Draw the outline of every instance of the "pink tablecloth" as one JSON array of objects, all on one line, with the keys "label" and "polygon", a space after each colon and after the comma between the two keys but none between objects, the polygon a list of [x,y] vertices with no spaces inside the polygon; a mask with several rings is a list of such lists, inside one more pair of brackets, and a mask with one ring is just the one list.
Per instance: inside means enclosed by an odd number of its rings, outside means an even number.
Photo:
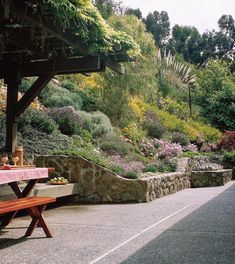
[{"label": "pink tablecloth", "polygon": [[47,178],[48,176],[48,168],[36,168],[32,169],[28,169],[10,170],[0,170],[0,184],[4,184],[17,181],[27,180],[34,179]]}]

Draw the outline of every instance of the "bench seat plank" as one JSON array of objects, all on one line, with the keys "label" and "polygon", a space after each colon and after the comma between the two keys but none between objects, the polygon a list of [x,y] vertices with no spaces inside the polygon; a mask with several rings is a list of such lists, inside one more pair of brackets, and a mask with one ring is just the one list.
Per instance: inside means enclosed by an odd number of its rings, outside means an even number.
[{"label": "bench seat plank", "polygon": [[38,206],[54,202],[57,200],[55,198],[41,197],[25,197],[27,198],[22,198],[20,199],[3,202],[0,202],[0,214],[3,214],[11,212],[29,208],[32,207]]},{"label": "bench seat plank", "polygon": [[[25,234],[25,236],[30,236],[33,232],[35,228],[37,225],[43,228],[44,231],[47,237],[52,237],[52,236],[42,216],[42,214],[45,209],[47,204],[51,203],[56,201],[56,198],[48,197],[42,197],[33,196],[29,197],[21,198],[20,199],[2,202],[0,202],[0,215],[9,213],[15,215],[17,211],[21,210],[26,209],[29,214],[32,218],[32,220]],[[6,225],[2,221],[1,226],[1,227],[5,227]]]}]

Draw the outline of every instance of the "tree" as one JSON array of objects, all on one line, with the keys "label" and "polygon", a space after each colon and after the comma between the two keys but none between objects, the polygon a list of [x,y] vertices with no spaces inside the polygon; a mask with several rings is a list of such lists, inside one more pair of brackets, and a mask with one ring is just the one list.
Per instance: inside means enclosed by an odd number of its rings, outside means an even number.
[{"label": "tree", "polygon": [[168,13],[165,11],[157,12],[159,11],[154,11],[153,13],[149,13],[147,17],[143,20],[146,25],[147,31],[152,33],[157,44],[159,48],[165,47],[170,33],[170,25]]},{"label": "tree", "polygon": [[183,26],[175,25],[172,30],[172,37],[169,42],[168,47],[171,51],[173,54],[178,53],[182,54],[184,58],[187,62],[197,64],[201,64],[202,61],[201,54],[202,38],[199,32],[196,27]]},{"label": "tree", "polygon": [[213,125],[221,130],[235,130],[235,81],[230,71],[230,66],[227,62],[220,60],[210,60],[207,65],[205,69],[198,70],[197,79],[198,87],[196,95],[196,103],[201,106],[201,112],[204,117]]},{"label": "tree", "polygon": [[137,18],[138,17],[124,15],[126,16],[112,16],[108,21],[111,26],[117,30],[121,30],[126,32],[133,37],[136,42],[140,45],[141,51],[141,55],[135,63],[127,63],[125,66],[125,75],[121,76],[109,70],[102,74],[103,78],[100,87],[102,87],[98,92],[99,94],[97,95],[102,103],[102,111],[107,114],[108,114],[114,125],[126,125],[130,120],[129,100],[132,96],[139,95],[147,101],[155,102],[158,91],[158,87],[155,67],[153,66],[156,61],[156,49],[154,40],[151,34],[147,33],[145,26],[142,21]]},{"label": "tree", "polygon": [[112,15],[115,14],[122,13],[124,8],[123,9],[123,4],[121,0],[93,0],[94,5],[97,7],[104,19],[106,19]]},{"label": "tree", "polygon": [[127,8],[125,12],[126,15],[133,15],[140,19],[142,19],[142,13],[139,8],[137,9]]}]

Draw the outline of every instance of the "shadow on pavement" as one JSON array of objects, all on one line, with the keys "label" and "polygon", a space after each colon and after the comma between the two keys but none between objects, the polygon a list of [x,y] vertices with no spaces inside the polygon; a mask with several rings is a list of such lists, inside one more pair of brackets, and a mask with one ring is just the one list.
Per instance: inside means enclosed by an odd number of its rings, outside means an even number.
[{"label": "shadow on pavement", "polygon": [[228,189],[173,226],[162,234],[125,260],[122,264],[183,264],[235,264],[235,184]]},{"label": "shadow on pavement", "polygon": [[9,238],[3,238],[1,239],[0,237],[0,250],[10,247],[25,241],[28,239],[24,237],[23,237],[15,239]]}]

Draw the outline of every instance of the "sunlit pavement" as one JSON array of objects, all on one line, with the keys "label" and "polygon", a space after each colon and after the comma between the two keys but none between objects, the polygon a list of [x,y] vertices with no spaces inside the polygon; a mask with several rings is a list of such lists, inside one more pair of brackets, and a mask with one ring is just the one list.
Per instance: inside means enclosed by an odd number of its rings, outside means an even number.
[{"label": "sunlit pavement", "polygon": [[28,224],[29,218],[23,217],[15,219],[9,227],[0,232],[0,264],[10,263],[19,264],[62,264],[105,263],[110,264],[114,263],[143,264],[151,263],[162,264],[192,264],[224,264],[235,264],[235,182],[233,181],[222,187],[194,189],[188,189],[169,196],[164,197],[148,204],[90,205],[68,205],[45,211],[45,218],[55,238],[44,238],[44,232],[38,228],[31,238],[21,238]]}]

